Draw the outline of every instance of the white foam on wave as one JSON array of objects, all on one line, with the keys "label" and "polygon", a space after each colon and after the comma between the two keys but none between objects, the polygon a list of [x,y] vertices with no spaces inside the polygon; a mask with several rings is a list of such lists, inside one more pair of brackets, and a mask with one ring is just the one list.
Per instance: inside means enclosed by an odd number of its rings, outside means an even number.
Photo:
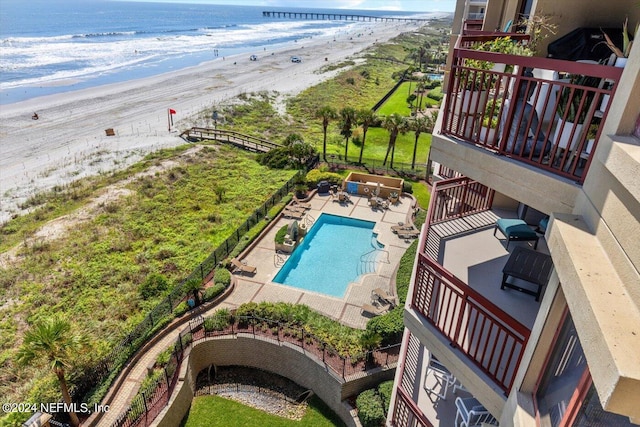
[{"label": "white foam on wave", "polygon": [[[120,37],[84,38],[62,36],[43,38],[15,38],[4,40],[0,45],[0,72],[6,76],[0,83],[0,89],[13,89],[25,86],[51,86],[61,81],[81,79],[142,65],[150,66],[158,63],[164,59],[182,57],[187,55],[205,53],[214,49],[237,49],[243,46],[260,46],[313,36],[327,36],[361,27],[363,23],[349,23],[339,22],[333,25],[325,21],[293,21],[289,22],[270,22],[262,24],[246,24],[223,28],[210,28],[190,33],[143,35],[138,34],[131,36],[120,33]],[[327,26],[317,25],[324,22]]]}]

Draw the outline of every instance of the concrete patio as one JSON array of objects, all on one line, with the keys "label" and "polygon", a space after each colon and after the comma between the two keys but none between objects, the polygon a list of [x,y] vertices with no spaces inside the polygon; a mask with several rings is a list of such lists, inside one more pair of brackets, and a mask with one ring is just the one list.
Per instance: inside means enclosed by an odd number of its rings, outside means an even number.
[{"label": "concrete patio", "polygon": [[395,271],[402,256],[412,241],[402,239],[392,232],[391,226],[396,225],[400,222],[407,223],[411,217],[416,201],[410,196],[403,196],[396,205],[390,204],[388,209],[379,208],[375,209],[368,205],[368,198],[351,194],[349,203],[338,203],[328,194],[315,194],[309,203],[311,207],[304,216],[309,219],[297,221],[303,223],[314,221],[323,213],[327,213],[376,222],[374,232],[389,254],[378,259],[375,273],[361,275],[356,281],[349,284],[343,298],[337,298],[271,282],[279,270],[285,258],[276,254],[274,243],[275,233],[283,226],[294,221],[280,216],[271,228],[261,236],[251,250],[241,256],[242,261],[257,268],[257,273],[253,276],[236,273],[237,283],[234,291],[224,302],[224,306],[233,307],[248,302],[276,301],[303,304],[348,326],[356,328],[364,328],[371,315],[362,313],[361,306],[366,303],[371,304],[371,291],[379,287],[395,296]]}]

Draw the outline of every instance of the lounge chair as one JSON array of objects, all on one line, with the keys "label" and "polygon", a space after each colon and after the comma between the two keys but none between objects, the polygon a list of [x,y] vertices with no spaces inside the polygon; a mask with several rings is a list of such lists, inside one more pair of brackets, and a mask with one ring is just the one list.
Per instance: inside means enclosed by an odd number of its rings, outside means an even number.
[{"label": "lounge chair", "polygon": [[373,306],[375,305],[365,303],[361,307],[362,314],[363,313],[368,313],[372,314],[376,316],[384,314],[388,311],[391,306],[388,304],[381,306]]},{"label": "lounge chair", "polygon": [[302,208],[303,209],[308,210],[312,208],[311,204],[309,203],[304,203],[294,200],[294,207]]},{"label": "lounge chair", "polygon": [[381,300],[393,306],[395,305],[396,298],[381,288],[377,288],[372,291],[372,296]]},{"label": "lounge chair", "polygon": [[391,229],[393,233],[397,233],[400,231],[406,231],[417,230],[413,224],[405,224],[401,225],[391,226]]},{"label": "lounge chair", "polygon": [[239,272],[243,274],[246,273],[250,274],[254,274],[258,271],[256,267],[247,265],[246,262],[238,260],[237,258],[232,258],[231,263],[234,267],[234,272]]},{"label": "lounge chair", "polygon": [[397,231],[398,238],[399,237],[405,239],[415,238],[419,237],[420,232],[416,229],[412,229],[408,230],[401,230]]},{"label": "lounge chair", "polygon": [[304,214],[303,212],[296,211],[286,208],[282,211],[282,215],[286,218],[294,219],[299,220],[303,218]]},{"label": "lounge chair", "polygon": [[306,209],[302,207],[295,205],[290,205],[286,207],[286,210],[290,211],[303,213],[306,212]]}]

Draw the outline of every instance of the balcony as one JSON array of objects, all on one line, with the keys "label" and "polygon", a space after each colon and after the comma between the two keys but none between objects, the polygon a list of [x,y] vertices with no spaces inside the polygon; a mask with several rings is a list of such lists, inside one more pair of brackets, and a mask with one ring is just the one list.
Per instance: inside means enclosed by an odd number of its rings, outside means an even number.
[{"label": "balcony", "polygon": [[[460,36],[453,54],[450,82],[441,114],[440,135],[453,141],[468,144],[532,167],[538,171],[565,178],[581,185],[587,173],[599,139],[603,124],[623,69],[611,66],[544,58],[530,57],[483,51],[474,49],[477,44],[496,39],[495,35]],[[522,40],[523,36],[512,35],[512,40]],[[517,103],[518,92],[525,100]],[[527,74],[526,70],[533,70],[533,76]]]},{"label": "balcony", "polygon": [[[493,413],[499,414],[511,389],[533,325],[541,304],[531,296],[512,290],[501,290],[502,270],[514,247],[528,245],[528,242],[512,242],[507,251],[502,234],[493,235],[495,221],[500,218],[517,218],[516,211],[494,208],[494,191],[466,177],[459,177],[442,180],[434,184],[427,220],[422,232],[415,270],[411,296],[405,311],[405,323],[410,331],[453,372],[472,393],[485,399],[482,403]],[[537,251],[549,253],[544,239],[540,238]],[[404,402],[404,408],[408,411],[412,407]],[[528,283],[522,282],[523,287],[528,287]]]}]

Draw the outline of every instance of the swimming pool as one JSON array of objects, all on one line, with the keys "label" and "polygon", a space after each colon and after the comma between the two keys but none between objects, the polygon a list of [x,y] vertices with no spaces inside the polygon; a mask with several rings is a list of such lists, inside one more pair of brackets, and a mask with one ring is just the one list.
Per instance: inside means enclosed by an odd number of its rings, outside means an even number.
[{"label": "swimming pool", "polygon": [[384,246],[377,241],[376,236],[373,232],[374,222],[323,213],[315,222],[300,245],[294,251],[274,278],[273,282],[283,284],[301,289],[320,293],[336,297],[343,297],[349,283],[353,282],[362,274],[370,271],[375,264],[375,258],[377,254]]}]

